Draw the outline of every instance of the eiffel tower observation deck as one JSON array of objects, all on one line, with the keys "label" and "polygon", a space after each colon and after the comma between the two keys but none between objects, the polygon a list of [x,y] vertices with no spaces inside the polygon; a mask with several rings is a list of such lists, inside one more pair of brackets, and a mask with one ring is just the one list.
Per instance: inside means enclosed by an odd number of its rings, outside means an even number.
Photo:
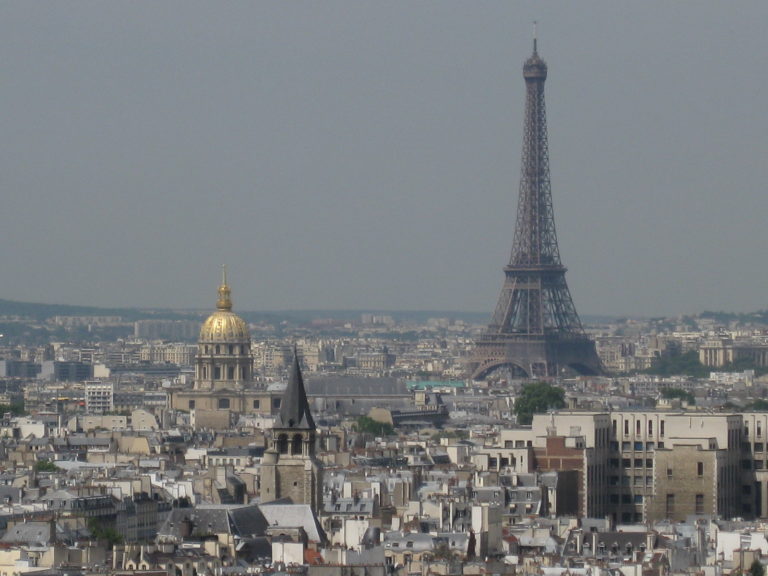
[{"label": "eiffel tower observation deck", "polygon": [[594,344],[586,335],[573,303],[565,278],[566,269],[561,262],[556,234],[551,192],[544,87],[547,76],[547,65],[537,52],[537,42],[534,37],[533,53],[524,64],[523,71],[526,87],[525,124],[517,216],[512,251],[509,263],[504,269],[505,280],[491,323],[477,342],[467,367],[472,379],[482,379],[499,369],[511,371],[514,375],[532,378],[553,377],[570,371],[582,374],[597,374],[603,371]]}]

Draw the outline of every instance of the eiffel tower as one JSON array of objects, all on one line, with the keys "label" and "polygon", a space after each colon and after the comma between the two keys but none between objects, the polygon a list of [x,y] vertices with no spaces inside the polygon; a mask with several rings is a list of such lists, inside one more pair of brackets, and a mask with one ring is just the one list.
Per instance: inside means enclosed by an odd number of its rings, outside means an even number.
[{"label": "eiffel tower", "polygon": [[594,344],[586,335],[572,300],[565,278],[566,269],[561,262],[555,228],[550,182],[544,86],[547,75],[547,66],[537,53],[537,42],[534,37],[533,54],[524,64],[523,71],[526,87],[525,127],[516,225],[510,262],[504,269],[505,281],[491,322],[476,344],[468,365],[472,379],[483,379],[498,368],[511,369],[513,373],[533,378],[555,376],[568,368],[582,374],[595,374],[603,372]]}]

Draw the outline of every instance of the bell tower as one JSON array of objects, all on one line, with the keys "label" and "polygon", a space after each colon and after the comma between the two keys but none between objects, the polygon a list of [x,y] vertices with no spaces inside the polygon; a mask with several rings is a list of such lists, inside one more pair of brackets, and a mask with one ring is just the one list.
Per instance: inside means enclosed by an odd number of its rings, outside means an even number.
[{"label": "bell tower", "polygon": [[322,506],[322,466],[315,455],[316,437],[316,427],[310,411],[302,376],[297,351],[294,346],[294,358],[289,381],[281,402],[281,406],[272,429],[272,436],[269,449],[265,453],[261,468],[261,502],[267,502],[280,499],[289,499],[296,504],[309,504],[315,513],[319,513]]}]

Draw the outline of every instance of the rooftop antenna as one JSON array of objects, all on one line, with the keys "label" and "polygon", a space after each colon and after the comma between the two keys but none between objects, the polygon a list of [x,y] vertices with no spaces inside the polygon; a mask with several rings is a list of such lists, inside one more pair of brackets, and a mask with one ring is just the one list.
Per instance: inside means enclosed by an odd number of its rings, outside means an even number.
[{"label": "rooftop antenna", "polygon": [[533,22],[533,50],[534,54],[537,54],[537,22],[535,19]]}]

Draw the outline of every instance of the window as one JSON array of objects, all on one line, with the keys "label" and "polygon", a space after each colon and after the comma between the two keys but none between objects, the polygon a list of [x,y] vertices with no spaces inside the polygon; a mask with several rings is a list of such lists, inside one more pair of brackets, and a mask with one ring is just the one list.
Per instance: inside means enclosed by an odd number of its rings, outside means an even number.
[{"label": "window", "polygon": [[651,451],[655,449],[655,443],[653,442],[647,442],[646,445],[646,451]]},{"label": "window", "polygon": [[758,452],[763,452],[764,450],[764,444],[761,442],[757,443],[755,443],[755,451]]},{"label": "window", "polygon": [[621,500],[623,504],[627,504],[631,503],[631,496],[628,494],[622,494],[621,496]]},{"label": "window", "polygon": [[629,422],[630,421],[626,420],[624,422],[624,435],[629,435]]},{"label": "window", "polygon": [[665,421],[663,420],[661,420],[659,424],[659,431],[660,437],[662,437],[663,438],[665,434]]},{"label": "window", "polygon": [[666,494],[666,514],[667,518],[671,518],[674,514],[675,502],[675,494]]},{"label": "window", "polygon": [[648,434],[650,437],[653,433],[653,422],[654,421],[650,420],[648,422]]},{"label": "window", "polygon": [[762,426],[760,422],[759,421],[756,425],[756,436],[757,438],[761,438],[762,436]]},{"label": "window", "polygon": [[643,502],[643,495],[641,494],[636,494],[635,496],[634,494],[633,500],[635,504],[642,504]]},{"label": "window", "polygon": [[704,463],[702,462],[697,462],[697,474],[700,478],[701,477],[704,475]]},{"label": "window", "polygon": [[645,462],[645,467],[650,469],[653,468],[653,460],[651,459],[646,459]]},{"label": "window", "polygon": [[232,380],[236,379],[235,378],[235,368],[232,366],[231,366],[227,368],[227,374],[228,372],[227,379]]},{"label": "window", "polygon": [[618,504],[619,502],[619,495],[615,494],[611,494],[609,498],[610,503],[614,504]]},{"label": "window", "polygon": [[667,478],[670,479],[673,477],[673,469],[668,467],[667,470]]},{"label": "window", "polygon": [[189,400],[189,406],[188,406],[190,410],[194,409],[195,407],[195,400]]},{"label": "window", "polygon": [[622,451],[629,451],[631,448],[631,444],[632,443],[624,441],[626,442],[622,442],[622,447],[621,445]]},{"label": "window", "polygon": [[612,431],[614,436],[616,435],[617,429],[617,423],[616,419],[613,419],[612,424]]},{"label": "window", "polygon": [[627,468],[631,467],[631,459],[627,458],[623,458],[625,459],[622,459],[622,467]]},{"label": "window", "polygon": [[704,514],[704,494],[695,494],[695,514],[699,515]]},{"label": "window", "polygon": [[762,470],[764,467],[764,462],[761,460],[755,460],[754,463],[754,469],[758,470]]},{"label": "window", "polygon": [[639,435],[641,434],[641,421],[638,419],[636,422],[636,434]]},{"label": "window", "polygon": [[644,443],[638,441],[634,443],[634,450],[637,451],[642,451],[644,446]]},{"label": "window", "polygon": [[742,469],[745,470],[751,470],[752,468],[752,461],[747,459],[743,460],[742,461]]},{"label": "window", "polygon": [[273,403],[272,401],[273,408],[277,409],[280,408],[281,404],[281,398],[273,398]]},{"label": "window", "polygon": [[218,401],[218,408],[221,409],[229,409],[230,407],[230,399],[228,398],[219,398]]},{"label": "window", "polygon": [[609,458],[609,467],[612,468],[618,468],[619,466],[619,459],[615,458],[611,458],[610,460]]},{"label": "window", "polygon": [[214,379],[216,380],[220,380],[221,378],[221,367],[217,366],[214,369]]},{"label": "window", "polygon": [[637,468],[642,468],[643,466],[644,460],[640,458],[635,458],[634,461],[634,467]]}]

